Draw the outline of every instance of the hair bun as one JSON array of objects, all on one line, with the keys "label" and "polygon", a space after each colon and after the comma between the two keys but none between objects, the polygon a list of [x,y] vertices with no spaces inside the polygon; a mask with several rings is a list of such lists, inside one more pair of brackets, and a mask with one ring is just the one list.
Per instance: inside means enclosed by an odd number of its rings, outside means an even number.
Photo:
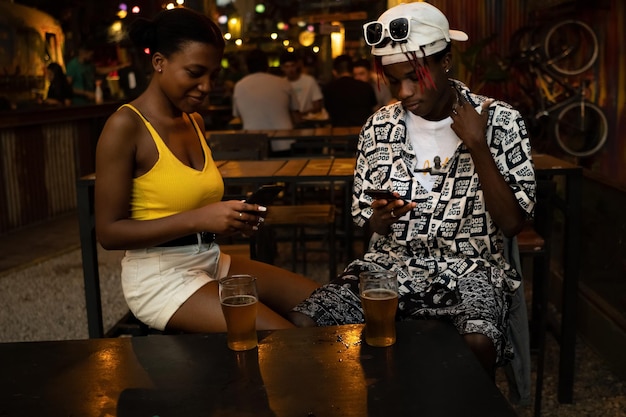
[{"label": "hair bun", "polygon": [[145,18],[137,18],[131,25],[129,29],[128,36],[134,45],[142,49],[148,48],[151,49],[154,45],[156,38],[156,26],[154,22]]}]

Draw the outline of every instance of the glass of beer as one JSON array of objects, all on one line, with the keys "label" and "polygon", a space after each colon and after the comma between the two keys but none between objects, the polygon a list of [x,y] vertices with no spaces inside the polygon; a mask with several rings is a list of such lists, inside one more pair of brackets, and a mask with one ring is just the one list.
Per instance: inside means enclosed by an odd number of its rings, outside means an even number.
[{"label": "glass of beer", "polygon": [[219,297],[223,313],[226,321],[227,329],[227,343],[229,348],[235,351],[242,351],[255,348],[258,344],[256,328],[257,306],[258,297],[256,283],[256,277],[249,275],[231,275],[219,279]]},{"label": "glass of beer", "polygon": [[378,347],[385,347],[393,345],[396,340],[396,336],[395,317],[398,305],[398,290],[397,277],[396,273],[389,271],[365,271],[360,274],[360,295],[365,317],[365,340],[368,345]]}]

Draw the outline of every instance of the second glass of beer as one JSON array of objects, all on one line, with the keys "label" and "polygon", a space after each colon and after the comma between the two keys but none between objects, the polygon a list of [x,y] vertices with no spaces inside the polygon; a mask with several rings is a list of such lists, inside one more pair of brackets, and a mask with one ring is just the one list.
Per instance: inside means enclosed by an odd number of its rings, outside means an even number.
[{"label": "second glass of beer", "polygon": [[235,351],[240,351],[252,349],[256,347],[258,343],[256,328],[257,307],[258,297],[256,283],[256,277],[249,275],[231,275],[219,279],[219,297],[223,313],[226,321],[227,329],[227,343],[229,348]]},{"label": "second glass of beer", "polygon": [[398,303],[398,290],[397,277],[396,273],[389,271],[367,271],[360,274],[360,295],[365,317],[365,340],[367,344],[371,346],[382,347],[390,346],[394,344],[396,340],[396,332],[395,319]]}]

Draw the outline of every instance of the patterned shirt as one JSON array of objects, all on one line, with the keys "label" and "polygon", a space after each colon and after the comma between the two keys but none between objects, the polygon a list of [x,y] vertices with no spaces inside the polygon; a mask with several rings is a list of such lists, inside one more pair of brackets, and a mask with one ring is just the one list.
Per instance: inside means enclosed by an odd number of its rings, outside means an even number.
[{"label": "patterned shirt", "polygon": [[[421,185],[416,177],[424,173],[414,171],[416,155],[407,137],[406,112],[399,102],[381,109],[367,120],[360,134],[355,172],[352,212],[355,223],[360,226],[365,225],[372,214],[371,199],[362,192],[370,188],[395,190],[406,201],[416,201],[417,207],[393,224],[391,233],[384,236],[374,235],[364,259],[353,262],[352,267],[364,263],[374,263],[398,273],[400,294],[432,292],[433,288],[455,290],[457,277],[479,269],[487,272],[492,284],[512,292],[520,286],[520,275],[512,268],[503,255],[503,235],[487,210],[479,177],[472,157],[464,144],[460,143],[451,159],[437,172],[431,173],[437,177],[430,192]],[[489,113],[486,139],[499,171],[513,191],[520,206],[528,217],[532,217],[535,200],[535,177],[529,138],[524,121],[519,112],[502,102],[494,102],[488,109]],[[455,86],[473,107],[479,107],[487,98],[475,95],[462,83],[455,81]]]}]

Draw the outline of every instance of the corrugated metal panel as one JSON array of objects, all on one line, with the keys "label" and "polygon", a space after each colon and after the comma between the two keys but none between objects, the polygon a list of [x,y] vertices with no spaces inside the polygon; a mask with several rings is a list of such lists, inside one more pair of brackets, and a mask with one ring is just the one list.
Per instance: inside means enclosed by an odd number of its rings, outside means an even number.
[{"label": "corrugated metal panel", "polygon": [[4,226],[4,230],[9,230],[15,225],[19,224],[19,215],[21,206],[19,197],[20,189],[18,178],[18,171],[16,168],[16,140],[14,130],[0,130],[0,157],[2,160],[3,176],[5,185],[4,194],[5,207],[1,215],[3,220],[1,224]]},{"label": "corrugated metal panel", "polygon": [[73,124],[66,123],[46,127],[43,132],[44,136],[45,165],[44,170],[48,200],[48,215],[53,216],[63,213],[75,208],[76,204],[75,174],[76,168],[74,148],[75,138],[77,137],[76,130]]},{"label": "corrugated metal panel", "polygon": [[72,123],[59,123],[24,129],[0,129],[0,153],[3,182],[4,186],[3,195],[0,201],[3,205],[0,215],[0,233],[48,219],[75,209],[76,205],[76,145],[78,138],[77,127]]}]

